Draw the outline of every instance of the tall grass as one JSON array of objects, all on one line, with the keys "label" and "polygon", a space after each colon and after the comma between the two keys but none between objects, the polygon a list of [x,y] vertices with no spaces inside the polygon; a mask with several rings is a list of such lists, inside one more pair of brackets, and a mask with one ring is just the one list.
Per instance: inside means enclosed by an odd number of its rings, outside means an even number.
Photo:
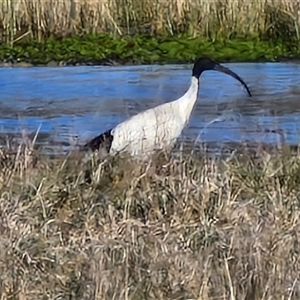
[{"label": "tall grass", "polygon": [[143,165],[117,158],[101,161],[96,157],[82,157],[75,153],[63,158],[54,159],[38,157],[29,146],[19,147],[15,153],[1,153],[0,186],[0,299],[214,299],[243,299],[247,300],[276,299],[286,300],[299,299],[300,293],[299,276],[300,272],[299,247],[300,220],[299,213],[300,186],[299,182],[300,166],[299,154],[291,152],[288,148],[271,152],[261,148],[251,153],[244,150],[227,158],[210,158],[198,154],[175,157],[168,160],[159,157]]},{"label": "tall grass", "polygon": [[0,0],[0,30],[3,39],[13,41],[24,34],[40,39],[51,34],[60,36],[75,35],[87,33],[113,33],[119,35],[145,33],[153,35],[164,34],[172,35],[182,33],[192,36],[204,36],[209,38],[254,35],[276,38],[280,37],[291,38],[299,38],[300,14],[300,8],[299,1],[283,0],[268,0],[264,1],[256,0],[229,0],[225,1],[217,0],[204,1],[198,0],[109,0],[102,1],[88,0],[34,0]]}]

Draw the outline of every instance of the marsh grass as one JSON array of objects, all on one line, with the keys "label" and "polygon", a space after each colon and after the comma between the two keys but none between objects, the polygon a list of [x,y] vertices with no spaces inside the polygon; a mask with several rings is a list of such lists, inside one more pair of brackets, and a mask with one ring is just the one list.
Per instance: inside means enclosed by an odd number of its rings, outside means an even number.
[{"label": "marsh grass", "polygon": [[286,0],[275,1],[271,0],[262,1],[230,0],[225,1],[213,0],[209,1],[197,0],[172,0],[168,1],[156,0],[124,0],[120,1],[112,0],[101,1],[87,0],[76,1],[72,0],[63,1],[45,0],[0,0],[0,31],[4,39],[12,44],[21,38],[35,37],[40,40],[51,35],[63,37],[71,35],[83,35],[87,33],[113,33],[119,35],[145,34],[156,35],[172,35],[185,34],[192,37],[198,36],[207,37],[213,40],[219,38],[227,38],[239,36],[261,36],[266,38],[299,39],[299,27],[300,23],[299,2]]},{"label": "marsh grass", "polygon": [[175,155],[169,158],[159,156],[142,164],[119,157],[100,160],[96,155],[90,156],[76,152],[63,157],[54,158],[39,156],[32,143],[2,151],[0,177],[0,289],[1,299],[248,299],[300,299],[299,228],[300,165],[298,152],[288,147],[271,151],[261,146],[250,151],[242,148],[226,158],[209,157],[200,153]]}]

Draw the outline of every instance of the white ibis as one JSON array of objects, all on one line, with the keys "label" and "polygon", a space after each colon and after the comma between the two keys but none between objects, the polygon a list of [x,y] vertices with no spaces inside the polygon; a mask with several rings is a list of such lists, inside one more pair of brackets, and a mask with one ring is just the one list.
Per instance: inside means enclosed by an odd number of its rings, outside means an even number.
[{"label": "white ibis", "polygon": [[90,149],[94,151],[102,149],[110,154],[114,154],[122,152],[126,152],[133,156],[142,155],[159,150],[172,149],[177,139],[188,122],[197,98],[199,87],[199,78],[204,71],[215,70],[230,75],[241,83],[247,91],[251,98],[251,94],[247,85],[236,73],[214,61],[208,58],[199,58],[194,64],[192,72],[191,85],[184,95],[178,99],[171,102],[160,105],[137,114],[119,124],[115,127],[101,134],[93,139],[84,146],[84,149]]}]

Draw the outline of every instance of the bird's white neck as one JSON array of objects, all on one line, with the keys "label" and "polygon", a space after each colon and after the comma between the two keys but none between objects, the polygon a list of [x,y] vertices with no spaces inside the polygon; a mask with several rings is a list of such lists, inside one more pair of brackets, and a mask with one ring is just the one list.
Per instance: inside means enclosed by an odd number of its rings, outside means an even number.
[{"label": "bird's white neck", "polygon": [[191,84],[189,88],[185,94],[180,98],[176,101],[179,105],[180,112],[179,110],[179,112],[182,117],[188,122],[189,119],[194,106],[197,99],[199,84],[199,80],[193,76],[191,80]]}]

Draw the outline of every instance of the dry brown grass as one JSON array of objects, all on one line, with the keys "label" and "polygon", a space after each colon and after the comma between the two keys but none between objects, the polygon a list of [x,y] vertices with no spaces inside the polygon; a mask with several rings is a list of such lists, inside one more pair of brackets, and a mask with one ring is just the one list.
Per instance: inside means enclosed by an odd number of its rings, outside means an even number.
[{"label": "dry brown grass", "polygon": [[242,300],[271,299],[299,299],[300,293],[299,277],[300,271],[299,250],[300,226],[299,209],[300,187],[299,183],[300,169],[299,155],[288,150],[271,152],[260,149],[255,153],[235,154],[228,158],[211,158],[198,154],[175,157],[169,161],[155,160],[142,165],[116,158],[100,161],[95,157],[88,158],[75,153],[63,158],[37,158],[27,145],[14,154],[2,154],[0,177],[0,294],[2,299],[193,299],[201,300],[216,299]]},{"label": "dry brown grass", "polygon": [[0,0],[0,33],[8,39],[13,39],[21,34],[27,33],[40,39],[51,34],[62,36],[73,34],[108,32],[121,35],[138,33],[167,34],[187,33],[191,36],[208,36],[214,38],[217,34],[227,38],[233,34],[244,35],[267,35],[295,36],[299,38],[300,12],[299,1],[282,0],[278,1],[268,0],[264,1],[230,0],[225,1],[215,0],[206,1],[200,0],[124,0],[120,1],[114,0],[97,1],[91,0],[84,0],[80,1],[70,0],[59,1],[53,0]]}]

